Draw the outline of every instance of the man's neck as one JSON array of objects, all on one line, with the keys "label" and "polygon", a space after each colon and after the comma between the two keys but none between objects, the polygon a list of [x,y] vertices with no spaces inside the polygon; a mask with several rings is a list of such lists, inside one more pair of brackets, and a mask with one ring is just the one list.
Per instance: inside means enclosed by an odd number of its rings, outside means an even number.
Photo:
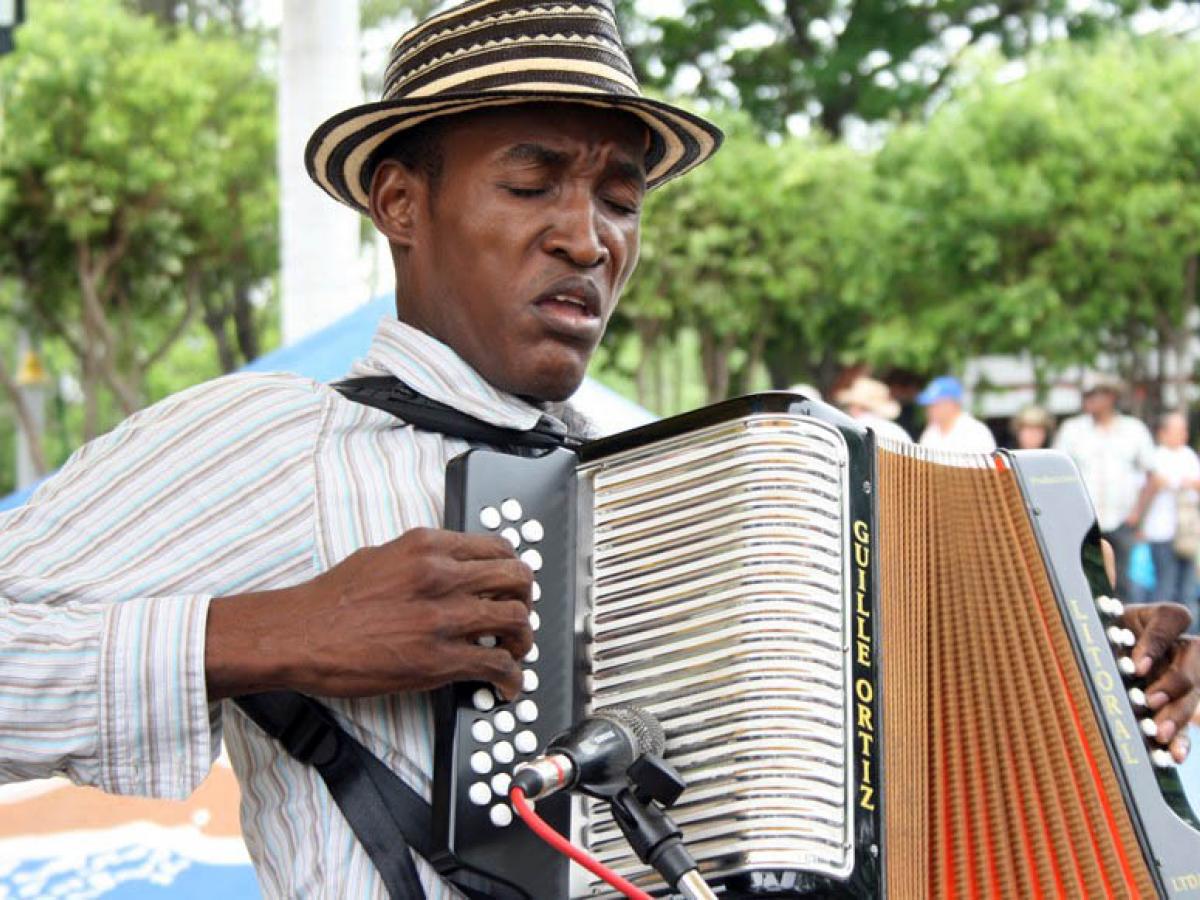
[{"label": "man's neck", "polygon": [[948,434],[953,428],[963,414],[963,410],[958,410],[951,416],[936,426],[942,434]]}]

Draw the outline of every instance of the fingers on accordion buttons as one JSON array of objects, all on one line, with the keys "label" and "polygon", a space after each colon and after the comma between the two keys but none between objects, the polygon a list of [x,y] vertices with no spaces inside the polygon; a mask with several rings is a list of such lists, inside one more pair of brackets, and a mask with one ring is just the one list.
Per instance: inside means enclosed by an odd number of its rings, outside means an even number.
[{"label": "fingers on accordion buttons", "polygon": [[513,812],[507,805],[497,804],[490,809],[489,816],[492,824],[498,827],[505,827],[511,824],[513,820]]},{"label": "fingers on accordion buttons", "polygon": [[470,758],[470,766],[473,771],[478,774],[483,775],[489,774],[493,768],[492,757],[486,751],[475,751]]},{"label": "fingers on accordion buttons", "polygon": [[472,704],[476,710],[483,712],[489,711],[495,706],[496,702],[494,693],[489,689],[485,687],[480,687],[472,693]]},{"label": "fingers on accordion buttons", "polygon": [[468,796],[471,803],[477,806],[486,806],[492,801],[492,792],[488,785],[484,782],[476,782],[471,785],[468,791]]},{"label": "fingers on accordion buttons", "polygon": [[1110,641],[1114,646],[1125,647],[1133,647],[1136,642],[1136,637],[1130,629],[1113,625],[1106,629],[1106,633]]},{"label": "fingers on accordion buttons", "polygon": [[1158,727],[1155,721],[1149,718],[1146,718],[1139,720],[1139,725],[1144,735],[1150,738],[1154,738],[1158,732]]},{"label": "fingers on accordion buttons", "polygon": [[480,524],[484,527],[490,530],[494,530],[500,527],[502,519],[500,511],[490,505],[480,510],[479,517]]},{"label": "fingers on accordion buttons", "polygon": [[476,639],[477,645],[488,649],[495,648],[498,643],[497,637],[494,635],[482,635]]},{"label": "fingers on accordion buttons", "polygon": [[501,537],[505,539],[511,546],[515,550],[521,545],[521,537],[516,528],[509,527],[501,530]]},{"label": "fingers on accordion buttons", "polygon": [[544,538],[544,526],[536,519],[530,519],[522,524],[520,528],[521,535],[527,543],[538,543]]},{"label": "fingers on accordion buttons", "polygon": [[1151,761],[1156,767],[1163,768],[1169,767],[1174,765],[1174,759],[1169,750],[1161,748],[1155,748],[1150,752]]},{"label": "fingers on accordion buttons", "polygon": [[1133,676],[1136,671],[1136,667],[1132,659],[1127,656],[1118,657],[1117,666],[1122,675],[1127,676]]},{"label": "fingers on accordion buttons", "polygon": [[1135,687],[1129,689],[1128,694],[1131,703],[1137,708],[1145,708],[1147,705],[1145,693],[1141,688]]},{"label": "fingers on accordion buttons", "polygon": [[496,729],[503,733],[510,733],[514,730],[516,723],[513,713],[507,710],[501,710],[496,713],[493,720]]},{"label": "fingers on accordion buttons", "polygon": [[472,736],[477,742],[486,744],[491,742],[495,736],[495,732],[491,723],[484,719],[478,719],[471,725],[471,730]]},{"label": "fingers on accordion buttons", "polygon": [[522,517],[523,513],[523,509],[519,501],[514,498],[508,498],[501,503],[500,512],[505,519],[511,522],[518,522]]}]

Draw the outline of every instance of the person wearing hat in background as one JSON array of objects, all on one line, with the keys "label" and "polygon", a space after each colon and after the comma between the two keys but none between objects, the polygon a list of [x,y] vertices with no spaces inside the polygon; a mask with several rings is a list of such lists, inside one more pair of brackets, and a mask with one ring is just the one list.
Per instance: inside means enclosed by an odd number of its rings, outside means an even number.
[{"label": "person wearing hat in background", "polygon": [[1048,411],[1038,405],[1028,405],[1019,411],[1010,423],[1010,430],[1015,440],[1015,449],[1026,450],[1043,449],[1049,446],[1054,430],[1054,420]]},{"label": "person wearing hat in background", "polygon": [[934,450],[945,450],[959,452],[989,452],[996,449],[994,437],[986,425],[963,410],[964,391],[960,382],[952,376],[941,376],[932,380],[923,392],[917,397],[917,402],[925,408],[927,424],[919,439],[919,445]]},{"label": "person wearing hat in background", "polygon": [[[456,681],[488,682],[510,699],[528,685],[521,664],[532,648],[532,572],[504,538],[441,531],[446,462],[468,449],[468,441],[425,430],[298,375],[246,373],[199,385],[144,410],[81,450],[23,507],[0,518],[0,781],[62,774],[113,793],[184,797],[206,776],[224,738],[242,790],[241,823],[266,896],[384,898],[386,885],[314,768],[298,761],[224,698],[283,689],[321,698],[329,714],[411,788],[429,797],[433,749],[429,690]],[[475,0],[434,15],[401,37],[392,50],[382,100],[336,114],[316,130],[305,153],[308,172],[330,196],[367,216],[390,243],[396,279],[396,318],[385,318],[352,377],[396,377],[418,394],[497,429],[562,434],[572,422],[568,406],[638,258],[639,228],[645,194],[709,159],[722,141],[718,128],[680,108],[641,96],[610,5],[590,0],[559,7],[511,0]],[[421,858],[412,877],[432,900],[460,896]]]},{"label": "person wearing hat in background", "polygon": [[1069,455],[1078,467],[1093,504],[1101,533],[1113,546],[1117,568],[1116,592],[1125,599],[1135,595],[1128,575],[1129,557],[1135,543],[1140,514],[1139,497],[1154,465],[1154,444],[1149,431],[1141,421],[1118,411],[1117,402],[1123,386],[1114,378],[1101,375],[1089,377],[1083,388],[1083,412],[1062,422],[1053,447]]},{"label": "person wearing hat in background", "polygon": [[911,436],[893,421],[900,414],[900,406],[892,397],[886,383],[861,375],[853,381],[849,387],[837,393],[834,400],[849,415],[873,430],[877,436],[901,443],[911,443]]}]

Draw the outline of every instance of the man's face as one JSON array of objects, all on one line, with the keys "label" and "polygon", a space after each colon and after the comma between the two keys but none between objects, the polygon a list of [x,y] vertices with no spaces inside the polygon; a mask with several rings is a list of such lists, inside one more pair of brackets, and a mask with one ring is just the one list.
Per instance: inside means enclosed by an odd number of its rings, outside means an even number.
[{"label": "man's face", "polygon": [[577,388],[637,259],[641,207],[645,188],[644,164],[645,128],[628,114],[568,105],[506,107],[449,120],[441,139],[445,165],[431,194],[426,176],[409,173],[418,194],[410,239],[397,249],[397,282],[399,317],[450,345],[496,388],[539,400],[561,400]]},{"label": "man's face", "polygon": [[1083,405],[1085,412],[1095,418],[1106,419],[1114,413],[1116,399],[1115,394],[1106,389],[1095,389],[1084,396]]},{"label": "man's face", "polygon": [[926,415],[929,422],[943,428],[949,427],[957,417],[961,409],[961,405],[958,401],[949,399],[939,399],[926,407]]}]

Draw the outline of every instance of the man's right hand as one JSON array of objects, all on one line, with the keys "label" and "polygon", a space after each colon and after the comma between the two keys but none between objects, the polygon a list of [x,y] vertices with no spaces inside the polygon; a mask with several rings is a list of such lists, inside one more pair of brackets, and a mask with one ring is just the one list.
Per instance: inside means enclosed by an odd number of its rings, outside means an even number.
[{"label": "man's right hand", "polygon": [[[210,701],[265,690],[289,689],[322,696],[363,697],[406,691],[427,690],[457,681],[487,681],[510,699],[521,689],[521,658],[531,650],[533,637],[529,622],[533,574],[502,538],[428,529],[414,529],[385,545],[361,549],[313,580],[290,588],[214,599],[210,605],[206,636],[206,671]],[[490,635],[499,639],[493,648],[478,645],[478,638]]]}]

